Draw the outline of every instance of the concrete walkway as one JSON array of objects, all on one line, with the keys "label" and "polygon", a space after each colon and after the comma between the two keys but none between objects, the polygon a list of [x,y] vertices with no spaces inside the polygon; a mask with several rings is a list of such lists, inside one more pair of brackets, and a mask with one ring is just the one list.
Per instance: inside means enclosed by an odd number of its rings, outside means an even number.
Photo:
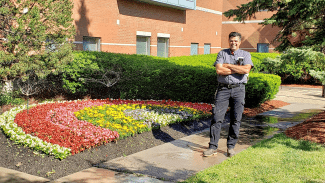
[{"label": "concrete walkway", "polygon": [[[82,182],[86,183],[101,182],[114,182],[118,183],[131,182],[147,182],[158,183],[175,182],[184,180],[198,172],[221,162],[227,159],[226,154],[226,139],[221,139],[219,143],[218,155],[206,158],[202,156],[202,152],[208,148],[209,136],[209,128],[198,133],[158,146],[127,156],[114,159],[97,165],[97,167],[90,168],[51,182]],[[325,110],[325,98],[321,98],[321,89],[288,87],[282,86],[275,99],[290,103],[290,105],[277,109],[263,113],[260,115],[274,116],[282,118],[286,118],[291,117],[297,113],[312,109]],[[39,177],[0,167],[0,182],[49,182],[49,180]],[[249,147],[249,145],[241,144],[237,144],[235,148],[236,154]]]},{"label": "concrete walkway", "polygon": [[289,118],[300,112],[312,109],[316,109],[325,110],[325,99],[322,95],[322,89],[320,88],[303,88],[297,87],[281,86],[279,91],[276,96],[277,97],[273,100],[278,100],[286,102],[291,104],[292,105],[285,106],[279,109],[277,109],[260,114],[262,115],[266,115],[279,117],[284,118]]}]

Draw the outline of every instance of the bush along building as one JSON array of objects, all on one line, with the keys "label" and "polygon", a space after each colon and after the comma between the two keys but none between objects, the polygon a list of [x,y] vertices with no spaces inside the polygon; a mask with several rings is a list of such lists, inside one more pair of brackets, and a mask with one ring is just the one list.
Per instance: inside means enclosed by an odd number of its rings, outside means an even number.
[{"label": "bush along building", "polygon": [[269,17],[274,13],[261,10],[257,15],[255,19],[249,20],[244,23],[240,22],[236,22],[223,16],[223,12],[231,9],[235,9],[237,5],[243,4],[249,2],[246,0],[100,0],[94,1],[78,0],[74,0],[73,18],[75,23],[76,29],[75,44],[77,50],[101,51],[117,53],[136,54],[141,54],[155,56],[168,57],[216,53],[223,49],[228,47],[228,33],[235,31],[242,33],[242,42],[241,49],[252,52],[273,52],[276,45],[272,41],[279,29],[268,26],[258,25],[265,17]]}]

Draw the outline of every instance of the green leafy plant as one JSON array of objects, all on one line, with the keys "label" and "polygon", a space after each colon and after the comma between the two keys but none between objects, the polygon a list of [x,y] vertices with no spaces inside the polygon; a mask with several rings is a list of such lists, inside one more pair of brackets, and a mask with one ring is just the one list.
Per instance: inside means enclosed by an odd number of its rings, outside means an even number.
[{"label": "green leafy plant", "polygon": [[266,73],[274,74],[278,74],[280,72],[281,68],[282,67],[280,67],[282,63],[281,58],[281,56],[276,56],[278,57],[272,58],[268,57],[263,59],[262,63],[263,67],[262,71]]},{"label": "green leafy plant", "polygon": [[68,43],[68,39],[72,38],[75,32],[72,16],[73,3],[69,0],[50,0],[46,1],[30,0],[19,1],[3,0],[0,3],[0,78],[1,82],[11,81],[16,78],[23,78],[25,81],[28,77],[28,72],[32,71],[39,77],[44,78],[51,73],[59,73],[65,65],[72,60],[72,44]]},{"label": "green leafy plant", "polygon": [[310,75],[317,79],[321,81],[322,85],[325,85],[325,71],[320,71],[310,70]]},{"label": "green leafy plant", "polygon": [[268,68],[263,61],[265,59],[271,60],[276,58],[280,56],[280,54],[278,53],[263,53],[251,52],[250,55],[251,53],[251,58],[254,65],[254,68],[250,71],[256,73],[265,70],[265,68]]},{"label": "green leafy plant", "polygon": [[311,79],[310,70],[314,70],[319,71],[325,69],[325,57],[322,53],[312,50],[312,48],[289,48],[286,52],[275,58],[267,58],[263,60],[264,70],[266,72],[274,74],[281,76],[282,80],[290,82],[307,82]]},{"label": "green leafy plant", "polygon": [[24,100],[23,99],[18,97],[18,93],[17,91],[15,92],[6,92],[0,93],[0,106],[9,104],[14,105],[18,105],[24,103]]}]

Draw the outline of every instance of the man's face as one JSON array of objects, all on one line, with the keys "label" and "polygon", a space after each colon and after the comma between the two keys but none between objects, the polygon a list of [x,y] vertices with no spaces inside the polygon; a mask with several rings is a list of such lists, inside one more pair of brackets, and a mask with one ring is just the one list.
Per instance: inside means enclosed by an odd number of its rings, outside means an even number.
[{"label": "man's face", "polygon": [[233,52],[239,49],[239,47],[241,43],[241,42],[238,36],[236,37],[230,37],[229,40],[229,45],[232,52],[233,50]]}]

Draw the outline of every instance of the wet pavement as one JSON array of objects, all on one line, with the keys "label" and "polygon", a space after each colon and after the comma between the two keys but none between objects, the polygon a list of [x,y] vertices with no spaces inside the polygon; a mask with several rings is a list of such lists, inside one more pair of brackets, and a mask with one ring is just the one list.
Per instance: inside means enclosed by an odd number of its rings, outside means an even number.
[{"label": "wet pavement", "polygon": [[[63,177],[51,182],[83,182],[87,183],[94,182],[114,182],[118,183],[131,182],[150,182],[154,183],[171,182],[175,182],[184,180],[198,172],[214,165],[218,164],[227,159],[226,154],[227,149],[225,138],[220,139],[219,143],[218,154],[211,157],[203,157],[201,153],[208,148],[209,136],[209,128],[195,134],[158,146],[128,156],[118,158],[98,164],[94,167]],[[268,123],[262,120],[250,119],[246,119],[244,123],[247,125],[265,127],[275,127],[284,130],[289,127],[293,126],[303,121],[303,118],[296,121],[288,121],[282,119],[290,118],[302,112],[309,112],[315,110],[325,110],[325,98],[321,97],[321,89],[307,88],[301,88],[282,86],[275,99],[290,103],[290,105],[260,114],[263,117],[268,117]],[[0,167],[0,182],[50,182],[47,179]],[[249,147],[251,143],[238,143],[235,148],[237,154]],[[228,125],[224,122],[223,127]]]},{"label": "wet pavement", "polygon": [[[227,159],[226,155],[227,151],[226,143],[226,139],[221,139],[219,144],[218,155],[211,157],[203,157],[202,155],[203,151],[207,150],[209,141],[209,132],[205,131],[197,134],[188,136],[144,151],[130,155],[130,156],[118,158],[98,165],[99,168],[105,168],[118,171],[130,171],[139,174],[149,175],[163,180],[175,182],[185,180],[190,176],[200,171],[216,164],[218,164]],[[249,145],[238,145],[235,149],[237,153],[247,148]]]},{"label": "wet pavement", "polygon": [[141,176],[129,173],[118,172],[106,169],[93,167],[73,174],[56,180],[51,182],[56,183],[66,183],[70,182],[77,183],[75,182],[86,183],[147,183],[145,182],[154,183],[165,183],[167,182],[163,181],[143,175]]},{"label": "wet pavement", "polygon": [[[118,158],[98,165],[99,168],[105,168],[118,171],[130,171],[135,173],[148,175],[159,178],[159,179],[174,182],[181,181],[186,179],[190,176],[202,170],[212,166],[218,164],[227,159],[226,155],[227,151],[226,143],[226,139],[221,139],[219,142],[218,154],[211,157],[203,157],[202,152],[208,149],[209,137],[209,131],[205,130],[204,132],[199,133],[182,138],[150,149],[127,156]],[[250,146],[248,145],[238,144],[235,148],[236,154]]]}]

